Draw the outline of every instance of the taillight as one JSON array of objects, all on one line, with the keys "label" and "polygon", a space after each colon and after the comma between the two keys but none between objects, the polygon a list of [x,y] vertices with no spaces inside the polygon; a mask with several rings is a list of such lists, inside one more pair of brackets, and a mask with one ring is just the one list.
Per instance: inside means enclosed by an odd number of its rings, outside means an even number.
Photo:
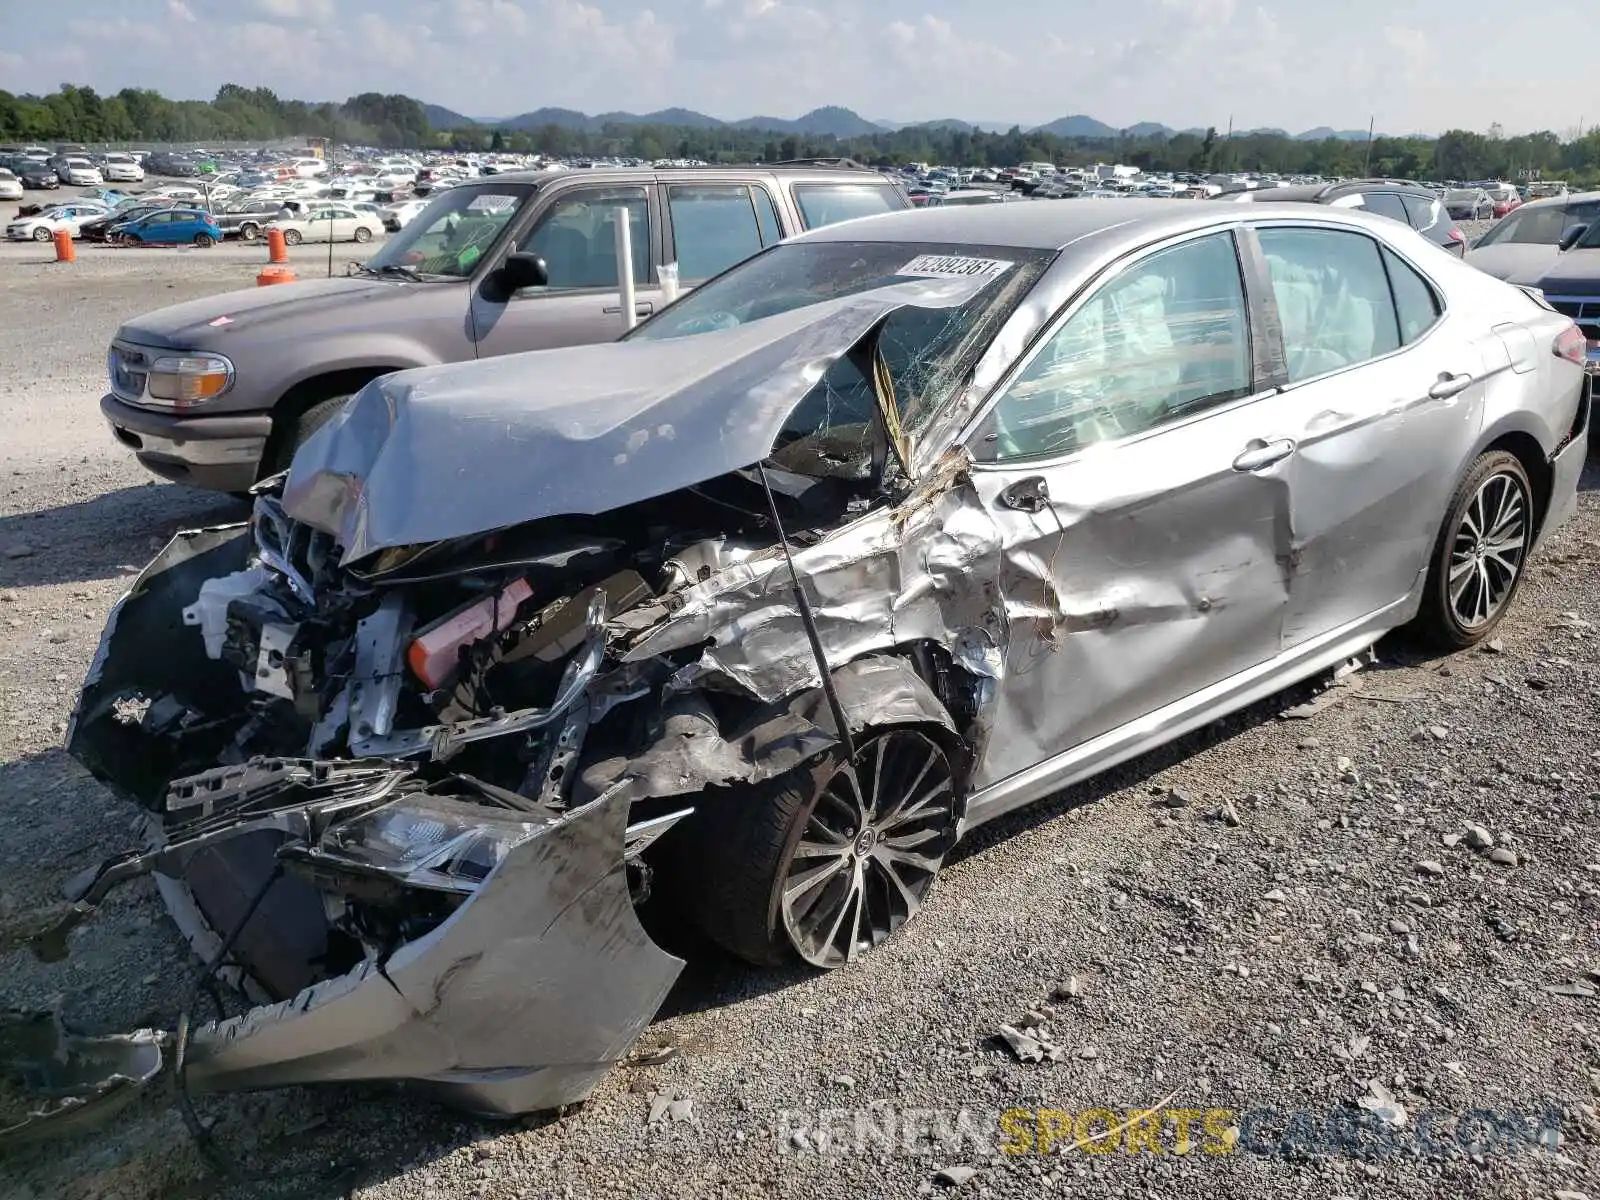
[{"label": "taillight", "polygon": [[1464,257],[1466,249],[1466,237],[1458,227],[1452,226],[1447,235],[1450,249]]},{"label": "taillight", "polygon": [[1570,324],[1554,341],[1554,353],[1559,357],[1578,365],[1585,365],[1590,344],[1580,328],[1575,324]]}]

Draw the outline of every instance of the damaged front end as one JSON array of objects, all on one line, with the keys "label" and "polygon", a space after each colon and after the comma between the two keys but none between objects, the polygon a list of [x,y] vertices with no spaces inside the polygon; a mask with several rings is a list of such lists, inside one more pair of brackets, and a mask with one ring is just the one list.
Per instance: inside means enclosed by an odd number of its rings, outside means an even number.
[{"label": "damaged front end", "polygon": [[[209,1092],[327,1082],[410,1080],[471,1111],[508,1115],[580,1102],[651,1020],[684,965],[647,936],[638,911],[666,881],[694,873],[682,846],[705,843],[702,809],[851,747],[854,732],[916,725],[952,762],[980,739],[982,681],[939,647],[984,618],[954,585],[989,534],[956,519],[950,470],[914,481],[880,412],[887,384],[850,407],[832,390],[839,375],[871,380],[886,317],[908,302],[899,285],[818,314],[728,336],[720,356],[661,342],[589,387],[623,388],[602,421],[554,384],[542,405],[525,402],[505,363],[481,364],[457,392],[416,371],[372,383],[298,455],[290,477],[260,486],[248,524],[179,533],[114,607],[72,718],[67,748],[98,778],[146,810],[147,844],[69,882],[70,913],[33,943],[46,960],[66,955],[71,931],[118,884],[149,874],[207,970],[243,991],[256,1008],[181,1029],[170,1055],[186,1088]],[[470,445],[506,457],[491,474],[516,479],[505,496],[460,494]],[[936,314],[979,285],[905,284]],[[930,815],[940,847],[953,839],[961,798],[953,788]],[[934,859],[881,927],[882,936],[909,916],[938,863]],[[555,461],[572,446],[595,476],[584,494]],[[680,441],[642,485],[641,446]],[[784,422],[815,409],[822,433],[797,439]],[[760,412],[749,429],[736,422],[728,396]],[[813,620],[801,576],[823,601]],[[909,545],[938,530],[939,548]]]}]

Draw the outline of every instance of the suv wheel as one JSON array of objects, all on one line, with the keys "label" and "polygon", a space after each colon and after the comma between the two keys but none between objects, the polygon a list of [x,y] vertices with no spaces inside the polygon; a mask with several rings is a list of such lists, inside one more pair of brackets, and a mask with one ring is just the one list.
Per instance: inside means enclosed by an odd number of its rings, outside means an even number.
[{"label": "suv wheel", "polygon": [[271,475],[285,470],[290,466],[295,453],[318,429],[339,412],[350,399],[352,394],[343,394],[323,400],[313,405],[298,416],[283,438],[279,439],[277,447],[263,475]]},{"label": "suv wheel", "polygon": [[244,222],[239,228],[238,232],[241,240],[248,242],[253,242],[259,237],[260,231],[259,226],[253,222]]}]

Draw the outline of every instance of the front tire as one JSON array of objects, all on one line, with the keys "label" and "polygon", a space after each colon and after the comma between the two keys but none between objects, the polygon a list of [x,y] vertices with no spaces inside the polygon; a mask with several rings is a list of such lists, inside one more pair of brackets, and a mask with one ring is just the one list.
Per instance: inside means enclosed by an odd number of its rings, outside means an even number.
[{"label": "front tire", "polygon": [[372,234],[370,230],[364,227],[358,227],[354,232],[354,240],[358,243],[368,243],[372,238]]},{"label": "front tire", "polygon": [[822,970],[839,967],[881,944],[916,914],[956,836],[955,767],[947,750],[923,730],[899,726],[860,735],[853,763],[836,750],[770,781],[712,799],[689,834],[695,840],[682,848],[686,901],[700,929],[722,948],[756,965],[772,966],[799,958]]},{"label": "front tire", "polygon": [[301,244],[303,239],[301,234],[298,230],[290,229],[284,232],[284,240],[286,245],[291,246],[297,246]]},{"label": "front tire", "polygon": [[1486,639],[1502,619],[1521,580],[1535,531],[1532,487],[1525,469],[1515,456],[1505,451],[1492,451],[1477,458],[1453,496],[1433,551],[1421,608],[1414,624],[1420,634],[1438,649],[1453,651],[1468,648]]},{"label": "front tire", "polygon": [[40,242],[48,242],[52,240],[53,236],[53,231],[46,227],[40,226],[35,229],[32,235],[33,240]]},{"label": "front tire", "polygon": [[272,475],[289,468],[295,453],[318,429],[339,412],[350,399],[352,394],[343,394],[318,402],[299,415],[280,440],[263,475]]}]

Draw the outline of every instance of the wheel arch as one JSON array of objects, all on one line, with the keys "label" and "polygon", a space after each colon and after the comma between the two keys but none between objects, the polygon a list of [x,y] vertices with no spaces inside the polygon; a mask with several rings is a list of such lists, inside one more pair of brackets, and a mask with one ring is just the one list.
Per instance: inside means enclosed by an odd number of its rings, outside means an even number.
[{"label": "wheel arch", "polygon": [[1538,437],[1526,428],[1507,423],[1487,432],[1485,439],[1464,469],[1463,474],[1484,454],[1496,451],[1505,451],[1517,458],[1527,474],[1534,494],[1535,537],[1542,528],[1549,508],[1555,474],[1548,455]]},{"label": "wheel arch", "polygon": [[286,439],[292,437],[299,418],[317,404],[337,396],[355,393],[371,381],[385,375],[417,364],[389,362],[319,369],[290,385],[271,406],[272,430],[262,457],[263,465],[274,462]]}]

